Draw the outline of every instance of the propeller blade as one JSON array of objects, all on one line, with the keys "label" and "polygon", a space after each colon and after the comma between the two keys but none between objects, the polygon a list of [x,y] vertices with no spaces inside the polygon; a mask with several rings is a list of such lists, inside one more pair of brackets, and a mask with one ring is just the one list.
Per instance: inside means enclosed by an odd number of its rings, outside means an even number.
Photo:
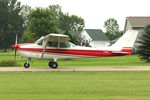
[{"label": "propeller blade", "polygon": [[45,41],[44,39],[43,46],[43,51],[41,57],[42,59],[45,53],[46,48],[48,40],[47,38]]},{"label": "propeller blade", "polygon": [[16,55],[17,49],[15,49],[15,53],[14,58],[16,61]]},{"label": "propeller blade", "polygon": [[17,43],[18,37],[16,33],[16,35],[15,46]]},{"label": "propeller blade", "polygon": [[[14,58],[15,61],[16,59],[16,57],[17,49],[15,49]],[[17,39],[18,37],[16,32],[16,36],[15,45],[17,45]]]}]

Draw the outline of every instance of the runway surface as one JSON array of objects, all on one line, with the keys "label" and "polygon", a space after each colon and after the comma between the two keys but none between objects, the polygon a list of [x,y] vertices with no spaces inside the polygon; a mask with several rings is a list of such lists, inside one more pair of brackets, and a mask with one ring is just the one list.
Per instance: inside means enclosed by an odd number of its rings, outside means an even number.
[{"label": "runway surface", "polygon": [[139,67],[133,66],[127,67],[121,66],[123,67],[60,67],[57,69],[52,69],[48,67],[31,67],[27,69],[23,67],[0,67],[0,72],[42,72],[57,71],[150,71],[150,66],[137,66]]}]

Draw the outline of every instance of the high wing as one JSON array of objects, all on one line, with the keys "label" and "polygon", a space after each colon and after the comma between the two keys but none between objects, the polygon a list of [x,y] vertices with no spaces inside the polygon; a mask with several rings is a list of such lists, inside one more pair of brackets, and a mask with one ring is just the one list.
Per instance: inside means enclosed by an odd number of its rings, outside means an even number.
[{"label": "high wing", "polygon": [[70,39],[68,35],[65,35],[52,33],[47,35],[46,35],[43,40],[43,51],[41,57],[42,58],[43,58],[45,51],[48,41],[54,42],[58,42],[58,49],[59,47],[61,42],[68,42]]},{"label": "high wing", "polygon": [[68,35],[58,34],[50,33],[52,34],[48,34],[48,35],[44,37],[44,41],[45,40],[47,39],[48,41],[59,42],[68,42],[70,40]]}]

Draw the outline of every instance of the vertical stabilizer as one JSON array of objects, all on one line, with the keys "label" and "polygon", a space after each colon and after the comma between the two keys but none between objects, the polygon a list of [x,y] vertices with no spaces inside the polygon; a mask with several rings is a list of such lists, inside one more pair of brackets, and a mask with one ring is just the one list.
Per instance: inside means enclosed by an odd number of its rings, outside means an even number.
[{"label": "vertical stabilizer", "polygon": [[128,30],[127,32],[123,34],[123,36],[119,38],[119,40],[115,42],[112,46],[109,47],[113,50],[125,51],[124,50],[124,49],[128,49],[129,50],[130,48],[130,51],[133,47],[136,40],[137,36],[139,32],[138,30]]}]

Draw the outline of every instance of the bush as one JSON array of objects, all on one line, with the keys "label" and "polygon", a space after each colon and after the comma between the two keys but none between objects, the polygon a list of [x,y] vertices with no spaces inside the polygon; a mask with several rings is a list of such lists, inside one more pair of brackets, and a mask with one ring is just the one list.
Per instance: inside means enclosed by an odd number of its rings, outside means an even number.
[{"label": "bush", "polygon": [[7,60],[5,61],[0,61],[0,66],[4,66],[2,67],[7,66],[18,66],[17,62],[14,60]]},{"label": "bush", "polygon": [[141,35],[138,47],[137,48],[137,52],[139,55],[141,57],[139,58],[148,62],[150,62],[150,25],[147,25],[144,29]]},{"label": "bush", "polygon": [[30,43],[31,41],[31,43],[36,41],[38,39],[35,34],[36,33],[29,32],[31,31],[26,30],[23,35],[20,41],[22,43]]}]

